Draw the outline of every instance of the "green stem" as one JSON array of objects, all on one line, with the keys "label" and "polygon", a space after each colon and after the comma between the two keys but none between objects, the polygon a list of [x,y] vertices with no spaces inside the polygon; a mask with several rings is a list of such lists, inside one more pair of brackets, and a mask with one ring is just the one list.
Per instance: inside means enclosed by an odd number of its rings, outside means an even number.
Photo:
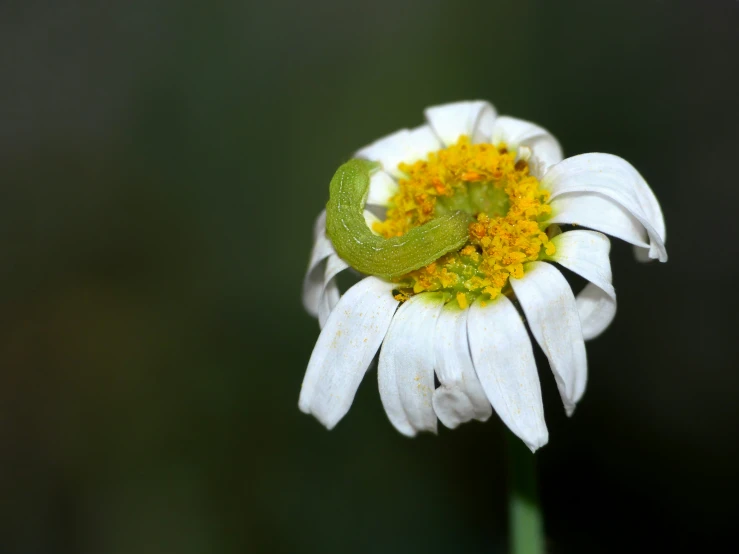
[{"label": "green stem", "polygon": [[535,457],[519,438],[507,431],[508,439],[509,479],[510,494],[509,501],[509,536],[510,554],[544,554],[543,520],[539,506],[536,479]]}]

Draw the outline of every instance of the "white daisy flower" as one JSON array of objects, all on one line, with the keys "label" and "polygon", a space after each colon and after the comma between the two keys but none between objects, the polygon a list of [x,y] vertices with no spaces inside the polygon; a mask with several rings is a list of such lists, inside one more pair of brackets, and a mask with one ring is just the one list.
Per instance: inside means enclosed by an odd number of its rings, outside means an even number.
[{"label": "white daisy flower", "polygon": [[[425,111],[427,123],[412,130],[403,129],[357,151],[356,158],[378,162],[381,168],[370,174],[364,221],[379,241],[406,236],[413,229],[460,213],[467,218],[461,245],[402,274],[388,277],[389,270],[364,270],[367,275],[341,296],[335,277],[352,265],[361,271],[361,241],[328,236],[325,211],[318,217],[314,230],[314,244],[302,296],[308,312],[318,317],[322,330],[307,367],[298,406],[331,430],[349,410],[361,381],[379,349],[379,391],[387,416],[398,431],[410,437],[421,431],[437,432],[437,418],[450,429],[473,419],[486,421],[494,411],[533,452],[548,442],[538,373],[527,327],[547,357],[567,413],[572,414],[586,387],[587,365],[584,341],[598,336],[612,321],[617,311],[609,258],[610,242],[603,232],[633,244],[638,259],[667,261],[664,220],[657,199],[641,175],[626,161],[610,154],[590,153],[563,159],[559,143],[548,131],[530,122],[496,114],[494,107],[485,101],[467,101],[432,107]],[[582,276],[588,283],[576,297],[557,265]],[[339,219],[336,234],[349,232],[350,226]],[[375,246],[378,261],[392,254]],[[430,233],[416,243],[427,245],[435,240]],[[346,201],[339,199],[336,210],[345,208]],[[562,233],[560,225],[578,227]]]}]

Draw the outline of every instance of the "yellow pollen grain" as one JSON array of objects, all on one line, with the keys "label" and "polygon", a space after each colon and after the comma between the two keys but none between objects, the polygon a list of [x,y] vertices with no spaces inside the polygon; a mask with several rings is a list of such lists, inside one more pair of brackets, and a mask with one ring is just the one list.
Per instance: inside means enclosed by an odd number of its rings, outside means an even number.
[{"label": "yellow pollen grain", "polygon": [[469,242],[457,252],[449,253],[427,266],[396,279],[401,284],[395,298],[402,301],[417,293],[433,291],[450,292],[464,310],[474,298],[483,295],[483,301],[493,299],[505,291],[509,278],[523,278],[525,264],[554,254],[555,246],[550,240],[540,220],[552,212],[547,202],[549,193],[541,188],[537,179],[531,175],[526,160],[516,160],[516,153],[508,150],[506,145],[472,144],[467,136],[461,136],[456,144],[428,155],[427,159],[410,164],[402,163],[397,167],[406,176],[399,180],[398,192],[392,197],[385,221],[374,223],[373,230],[386,237],[401,236],[414,227],[422,225],[434,217],[439,203],[450,202],[453,207],[456,199],[464,200],[470,197],[471,185],[505,193],[509,201],[506,214],[473,213],[475,220],[469,225]]}]

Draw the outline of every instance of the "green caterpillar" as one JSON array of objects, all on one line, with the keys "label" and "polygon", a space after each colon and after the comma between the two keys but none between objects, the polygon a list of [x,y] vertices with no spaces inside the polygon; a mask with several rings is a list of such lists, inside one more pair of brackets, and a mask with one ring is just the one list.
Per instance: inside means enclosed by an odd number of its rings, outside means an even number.
[{"label": "green caterpillar", "polygon": [[397,277],[430,264],[446,253],[460,249],[468,241],[468,226],[472,218],[468,213],[457,211],[438,217],[418,227],[412,229],[403,236],[386,239],[371,232],[362,214],[369,190],[371,172],[379,167],[378,163],[357,159],[352,159],[339,167],[330,183],[330,197],[326,209],[326,230],[339,256],[355,269],[365,274],[388,278]]}]

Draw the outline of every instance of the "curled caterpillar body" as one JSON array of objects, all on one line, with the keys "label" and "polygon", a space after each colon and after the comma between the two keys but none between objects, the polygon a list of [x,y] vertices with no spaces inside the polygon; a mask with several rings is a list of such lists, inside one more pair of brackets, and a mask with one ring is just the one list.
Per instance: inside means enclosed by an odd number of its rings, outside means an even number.
[{"label": "curled caterpillar body", "polygon": [[360,272],[385,278],[397,277],[430,264],[446,253],[462,248],[468,240],[468,227],[472,217],[466,212],[458,211],[438,217],[418,227],[412,229],[402,236],[387,239],[372,233],[365,221],[363,211],[370,185],[370,172],[377,167],[376,163],[353,158],[338,168],[330,184],[330,198],[326,208],[326,230],[339,256],[351,266]]}]

